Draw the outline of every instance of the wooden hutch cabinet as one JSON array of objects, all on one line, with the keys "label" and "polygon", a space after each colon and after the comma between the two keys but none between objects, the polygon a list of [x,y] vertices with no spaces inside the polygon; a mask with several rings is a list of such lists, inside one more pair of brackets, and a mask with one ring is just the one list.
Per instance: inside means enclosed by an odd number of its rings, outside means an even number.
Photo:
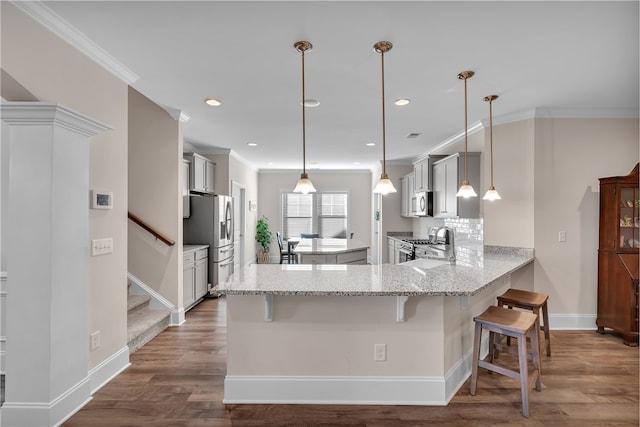
[{"label": "wooden hutch cabinet", "polygon": [[596,325],[599,333],[605,333],[605,328],[609,328],[621,334],[626,345],[638,346],[638,323],[639,319],[638,300],[639,253],[640,247],[640,214],[639,165],[638,163],[628,176],[600,178],[600,205],[598,267],[598,300]]}]

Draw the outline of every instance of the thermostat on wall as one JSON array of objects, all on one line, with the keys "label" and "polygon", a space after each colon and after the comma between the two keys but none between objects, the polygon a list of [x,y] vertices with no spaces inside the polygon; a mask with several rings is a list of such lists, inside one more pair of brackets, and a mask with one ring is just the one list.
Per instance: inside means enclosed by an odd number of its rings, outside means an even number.
[{"label": "thermostat on wall", "polygon": [[91,190],[91,209],[112,209],[113,205],[113,193],[105,191],[97,190]]}]

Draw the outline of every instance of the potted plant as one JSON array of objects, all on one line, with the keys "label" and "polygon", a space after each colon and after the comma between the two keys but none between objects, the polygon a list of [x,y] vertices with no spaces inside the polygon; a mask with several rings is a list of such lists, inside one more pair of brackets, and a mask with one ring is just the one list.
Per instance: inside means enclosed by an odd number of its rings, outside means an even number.
[{"label": "potted plant", "polygon": [[272,234],[269,229],[268,220],[264,215],[258,219],[256,226],[256,241],[260,244],[260,248],[258,254],[258,263],[269,263],[269,252],[270,244],[272,240]]}]

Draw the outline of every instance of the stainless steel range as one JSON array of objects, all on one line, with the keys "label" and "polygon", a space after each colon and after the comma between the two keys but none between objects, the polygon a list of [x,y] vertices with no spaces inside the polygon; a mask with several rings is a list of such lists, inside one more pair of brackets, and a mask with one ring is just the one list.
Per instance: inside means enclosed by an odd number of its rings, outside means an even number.
[{"label": "stainless steel range", "polygon": [[428,239],[403,239],[400,251],[401,262],[412,260],[419,258],[424,258],[448,260],[451,264],[455,264],[455,247],[454,230],[448,227],[430,227]]}]

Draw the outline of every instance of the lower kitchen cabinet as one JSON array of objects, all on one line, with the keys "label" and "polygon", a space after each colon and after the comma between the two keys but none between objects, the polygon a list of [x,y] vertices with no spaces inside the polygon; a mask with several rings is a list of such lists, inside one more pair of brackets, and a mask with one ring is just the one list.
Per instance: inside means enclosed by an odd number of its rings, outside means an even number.
[{"label": "lower kitchen cabinet", "polygon": [[302,264],[367,264],[367,249],[335,254],[299,254],[299,263]]},{"label": "lower kitchen cabinet", "polygon": [[186,311],[196,305],[206,294],[208,290],[208,246],[198,246],[198,249],[185,249],[183,253],[183,305]]}]

